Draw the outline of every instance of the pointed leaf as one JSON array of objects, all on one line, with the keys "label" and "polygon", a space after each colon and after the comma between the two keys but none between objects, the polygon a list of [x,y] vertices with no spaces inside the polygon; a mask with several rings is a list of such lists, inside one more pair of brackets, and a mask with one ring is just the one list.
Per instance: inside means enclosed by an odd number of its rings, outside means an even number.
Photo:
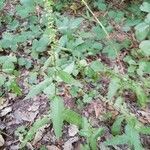
[{"label": "pointed leaf", "polygon": [[135,91],[138,101],[139,104],[144,107],[148,101],[148,99],[146,95],[144,90],[139,86],[136,85],[135,87]]},{"label": "pointed leaf", "polygon": [[57,139],[61,137],[62,135],[62,130],[64,118],[63,119],[64,105],[63,100],[61,98],[57,96],[55,96],[51,102],[51,114],[53,126],[55,134]]},{"label": "pointed leaf", "polygon": [[69,123],[71,124],[78,125],[76,126],[81,127],[82,123],[82,116],[74,111],[69,109],[66,109],[63,114],[64,120]]},{"label": "pointed leaf", "polygon": [[144,40],[146,41],[142,41],[139,46],[140,50],[141,49],[145,56],[150,56],[150,40]]},{"label": "pointed leaf", "polygon": [[64,82],[72,85],[81,86],[81,84],[76,80],[68,73],[62,70],[60,71],[58,71],[58,75]]},{"label": "pointed leaf", "polygon": [[50,79],[45,79],[45,80],[36,85],[32,87],[31,88],[29,92],[25,98],[26,99],[32,98],[39,94],[40,93],[47,87],[48,87],[49,84],[50,86],[51,81],[50,83]]},{"label": "pointed leaf", "polygon": [[134,129],[134,128],[127,124],[125,128],[125,132],[128,137],[128,139],[131,145],[133,145],[135,150],[143,150],[140,140],[140,137],[138,131]]},{"label": "pointed leaf", "polygon": [[115,95],[120,86],[119,82],[121,81],[117,78],[112,78],[109,85],[108,89],[108,93],[107,96],[110,101]]},{"label": "pointed leaf", "polygon": [[127,144],[128,142],[128,138],[126,134],[122,134],[124,135],[119,135],[114,137],[109,140],[108,139],[105,143],[105,145],[111,145],[115,146],[116,145]]},{"label": "pointed leaf", "polygon": [[121,123],[123,122],[124,118],[124,116],[118,116],[112,126],[111,130],[113,135],[117,135],[121,133]]},{"label": "pointed leaf", "polygon": [[34,136],[39,129],[40,128],[49,123],[50,122],[50,118],[47,116],[46,116],[41,119],[36,120],[32,127],[30,128],[27,134],[23,140],[21,144],[21,148],[23,148],[27,143],[27,142],[31,141],[34,137]]}]

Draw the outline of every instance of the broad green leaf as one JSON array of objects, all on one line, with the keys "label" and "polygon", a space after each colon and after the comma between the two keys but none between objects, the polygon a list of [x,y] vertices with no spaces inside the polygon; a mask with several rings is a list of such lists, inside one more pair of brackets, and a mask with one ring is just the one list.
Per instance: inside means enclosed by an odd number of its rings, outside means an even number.
[{"label": "broad green leaf", "polygon": [[144,73],[148,73],[149,75],[150,71],[150,62],[142,61],[143,62],[139,62],[139,68],[137,70],[138,75],[143,76]]},{"label": "broad green leaf", "polygon": [[128,138],[129,142],[129,144],[133,145],[135,150],[144,150],[142,147],[140,140],[140,137],[138,131],[134,129],[134,128],[127,124],[125,128],[125,132]]},{"label": "broad green leaf", "polygon": [[116,93],[118,90],[120,86],[120,80],[117,78],[112,78],[109,85],[108,90],[107,96],[110,101],[116,94]]},{"label": "broad green leaf", "polygon": [[118,116],[112,126],[111,129],[113,135],[117,135],[121,133],[121,125],[124,119],[124,116]]},{"label": "broad green leaf", "polygon": [[111,139],[106,141],[105,144],[108,145],[113,145],[111,146],[126,144],[130,144],[130,147],[131,145],[135,147],[133,148],[136,150],[143,150],[140,140],[140,137],[138,132],[133,128],[129,125],[127,124],[125,128],[125,134],[116,136]]},{"label": "broad green leaf", "polygon": [[0,64],[2,64],[9,61],[10,62],[17,62],[17,60],[16,56],[0,56]]},{"label": "broad green leaf", "polygon": [[[103,53],[106,53],[108,55],[109,58],[114,59],[116,58],[120,49],[119,47],[118,48],[114,45],[112,44],[105,47],[103,50]],[[119,45],[118,45],[119,46]],[[121,45],[120,46],[121,46]]]},{"label": "broad green leaf", "polygon": [[22,96],[22,91],[20,87],[19,86],[16,81],[13,81],[10,86],[11,91],[16,94],[20,96],[21,94]]},{"label": "broad green leaf", "polygon": [[53,97],[55,94],[55,88],[56,88],[54,84],[52,83],[42,91],[50,98]]},{"label": "broad green leaf", "polygon": [[27,134],[24,139],[23,139],[21,144],[21,148],[25,147],[27,143],[28,142],[32,140],[39,129],[45,125],[49,123],[50,123],[50,117],[46,116],[41,119],[36,120],[33,125],[29,130]]},{"label": "broad green leaf", "polygon": [[82,120],[82,125],[81,123],[82,127],[82,128],[79,133],[80,135],[86,137],[86,138],[90,138],[90,137],[92,134],[92,129],[91,131],[92,128],[90,124],[87,119],[88,118],[83,117]]},{"label": "broad green leaf", "polygon": [[79,25],[83,22],[83,18],[77,18],[75,19],[71,19],[70,23],[70,27],[71,29],[75,29],[75,28],[79,27]]},{"label": "broad green leaf", "polygon": [[58,76],[66,83],[70,84],[74,84],[76,81],[70,74],[62,70],[60,71],[58,71]]},{"label": "broad green leaf", "polygon": [[144,126],[141,127],[141,126],[137,129],[139,133],[147,135],[150,135],[150,127]]},{"label": "broad green leaf", "polygon": [[71,124],[78,125],[76,126],[81,127],[82,123],[82,116],[74,111],[70,109],[65,109],[63,115],[64,120],[69,123]]},{"label": "broad green leaf", "polygon": [[143,2],[143,3],[140,7],[141,10],[145,12],[150,12],[150,3],[146,2]]},{"label": "broad green leaf", "polygon": [[144,40],[147,36],[150,30],[150,26],[144,22],[143,22],[139,24],[135,27],[136,33],[135,31],[136,37],[139,41],[140,41]]},{"label": "broad green leaf", "polygon": [[102,63],[100,61],[96,60],[97,61],[93,61],[90,65],[91,68],[96,72],[104,71],[104,67]]},{"label": "broad green leaf", "polygon": [[146,16],[145,21],[146,23],[150,25],[150,13]]},{"label": "broad green leaf", "polygon": [[142,41],[139,46],[139,47],[144,54],[146,56],[150,56],[150,40],[144,40],[146,41]]},{"label": "broad green leaf", "polygon": [[2,71],[6,73],[12,73],[13,72],[15,68],[14,64],[10,61],[5,61],[2,66]]},{"label": "broad green leaf", "polygon": [[73,73],[74,68],[75,70],[75,65],[73,61],[72,64],[71,62],[68,66],[67,65],[63,71],[67,72],[69,74]]},{"label": "broad green leaf", "polygon": [[97,8],[98,7],[99,10],[106,11],[107,7],[106,3],[104,3],[106,2],[102,0],[97,0],[99,1],[94,3],[94,4]]},{"label": "broad green leaf", "polygon": [[102,135],[104,131],[104,129],[102,128],[98,128],[100,129],[95,129],[94,133],[92,134],[89,140],[90,144],[91,150],[96,150],[97,148],[97,141],[98,137],[102,136]]},{"label": "broad green leaf", "polygon": [[26,7],[25,5],[17,5],[16,8],[16,14],[23,18],[23,19],[30,16],[29,15],[29,14],[34,12],[35,10],[33,6],[28,7],[30,6]]},{"label": "broad green leaf", "polygon": [[45,79],[45,80],[36,85],[32,87],[31,88],[29,92],[25,98],[26,99],[32,98],[39,94],[46,88],[51,84],[50,79]]},{"label": "broad green leaf", "polygon": [[33,41],[32,50],[37,52],[41,52],[45,51],[50,41],[49,37],[47,35],[43,35],[40,39],[41,40],[36,40],[36,39]]},{"label": "broad green leaf", "polygon": [[64,105],[63,101],[60,97],[56,96],[52,99],[50,106],[51,104],[51,115],[54,131],[57,139],[61,137],[62,136],[62,132],[64,117],[63,115],[64,111]]},{"label": "broad green leaf", "polygon": [[144,106],[142,107],[146,106],[146,105],[148,101],[148,99],[145,93],[145,92],[140,86],[136,85],[134,87],[135,91],[138,101],[139,105]]},{"label": "broad green leaf", "polygon": [[9,29],[11,30],[15,30],[19,25],[19,21],[18,21],[14,19],[8,26]]},{"label": "broad green leaf", "polygon": [[96,39],[101,40],[105,38],[106,37],[106,33],[102,30],[104,29],[102,29],[98,26],[94,27],[92,29],[96,37]]},{"label": "broad green leaf", "polygon": [[27,6],[25,7],[32,6],[34,4],[34,0],[30,1],[32,0],[20,0],[21,4]]},{"label": "broad green leaf", "polygon": [[118,135],[114,137],[113,137],[105,142],[104,141],[105,145],[109,145],[108,146],[110,145],[115,146],[116,145],[127,144],[129,140],[128,141],[128,136],[125,134],[122,135]]}]

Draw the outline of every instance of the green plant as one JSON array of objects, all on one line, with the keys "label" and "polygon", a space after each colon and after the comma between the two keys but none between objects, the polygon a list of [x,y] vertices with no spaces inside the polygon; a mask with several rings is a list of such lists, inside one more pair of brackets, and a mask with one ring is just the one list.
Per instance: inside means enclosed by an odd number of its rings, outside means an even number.
[{"label": "green plant", "polygon": [[[32,141],[38,129],[48,124],[52,123],[56,138],[59,139],[63,136],[63,128],[65,123],[73,124],[77,126],[79,130],[79,135],[85,138],[86,142],[82,145],[82,149],[96,150],[98,146],[97,142],[105,130],[101,127],[93,127],[88,119],[84,117],[75,111],[66,107],[63,100],[61,85],[65,85],[71,96],[75,98],[78,104],[78,109],[84,108],[84,106],[95,100],[100,100],[114,108],[120,114],[115,120],[111,128],[112,138],[104,142],[105,146],[127,144],[132,148],[139,150],[143,148],[140,139],[140,134],[149,134],[149,128],[139,122],[135,114],[131,113],[127,106],[126,102],[123,95],[124,91],[130,91],[136,95],[136,100],[138,105],[143,108],[147,106],[149,97],[148,95],[150,84],[149,80],[146,76],[150,73],[149,64],[149,55],[150,43],[149,38],[150,14],[149,3],[145,2],[141,5],[140,9],[135,5],[129,8],[132,13],[136,13],[138,8],[138,13],[135,15],[137,19],[128,17],[123,31],[130,31],[131,27],[136,25],[135,30],[135,36],[140,43],[139,46],[140,50],[136,51],[133,49],[128,53],[133,43],[127,38],[120,42],[116,39],[112,39],[111,35],[115,29],[111,24],[111,20],[118,24],[123,22],[126,16],[126,12],[110,10],[107,3],[103,0],[94,1],[92,5],[104,13],[109,12],[101,16],[97,17],[85,0],[82,0],[82,4],[84,4],[86,9],[86,14],[81,17],[70,17],[59,13],[64,8],[69,9],[68,2],[74,2],[70,1],[35,0],[31,1],[27,0],[20,0],[20,3],[15,4],[16,11],[9,14],[3,10],[4,5],[4,1],[0,1],[0,10],[3,14],[0,18],[2,26],[8,25],[6,31],[4,31],[0,40],[0,52],[4,56],[0,56],[0,65],[1,69],[0,76],[0,88],[3,89],[0,96],[4,96],[5,91],[10,91],[18,96],[22,95],[22,91],[16,80],[21,73],[20,69],[25,68],[30,72],[27,81],[31,87],[24,100],[29,100],[42,93],[48,96],[50,106],[50,110],[46,116],[34,122],[30,129],[22,128],[15,131],[21,143],[21,148],[25,147],[28,142]],[[105,90],[100,81],[104,78],[109,79]],[[119,57],[123,54],[123,51],[128,51],[123,60]],[[82,26],[88,22],[88,26],[85,30]],[[147,13],[148,13],[144,20],[140,19]],[[103,60],[106,56],[107,60]],[[126,69],[129,71],[121,71]],[[22,50],[24,55],[22,57]]]}]

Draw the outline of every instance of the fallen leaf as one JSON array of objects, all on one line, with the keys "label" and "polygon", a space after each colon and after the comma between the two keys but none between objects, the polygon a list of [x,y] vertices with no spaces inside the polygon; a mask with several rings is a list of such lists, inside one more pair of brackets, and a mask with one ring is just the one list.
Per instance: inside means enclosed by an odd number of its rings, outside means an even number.
[{"label": "fallen leaf", "polygon": [[12,107],[7,107],[3,109],[0,114],[0,117],[2,117],[6,115],[10,112],[12,111]]},{"label": "fallen leaf", "polygon": [[59,148],[54,145],[50,145],[52,146],[46,146],[47,150],[61,150]]},{"label": "fallen leaf", "polygon": [[79,131],[77,126],[75,125],[70,125],[68,131],[70,137],[71,135],[71,137],[76,135],[78,132]]},{"label": "fallen leaf", "polygon": [[44,126],[40,128],[36,134],[33,141],[33,145],[34,145],[42,139],[43,135],[44,131],[45,133],[45,127],[47,126]]},{"label": "fallen leaf", "polygon": [[0,147],[2,147],[3,146],[5,142],[1,134],[0,135]]},{"label": "fallen leaf", "polygon": [[7,107],[8,103],[8,100],[5,99],[0,97],[0,110],[1,110],[6,107]]},{"label": "fallen leaf", "polygon": [[20,105],[20,107],[14,111],[14,115],[17,121],[17,122],[21,122],[22,120],[25,121],[30,121],[30,122],[34,121],[35,118],[39,112],[39,109],[38,111],[40,104],[39,102],[25,103],[25,101],[21,102],[23,103],[20,103],[19,107]]},{"label": "fallen leaf", "polygon": [[78,141],[79,138],[78,137],[74,137],[68,140],[68,141],[64,143],[63,150],[73,150],[74,149],[72,144]]}]

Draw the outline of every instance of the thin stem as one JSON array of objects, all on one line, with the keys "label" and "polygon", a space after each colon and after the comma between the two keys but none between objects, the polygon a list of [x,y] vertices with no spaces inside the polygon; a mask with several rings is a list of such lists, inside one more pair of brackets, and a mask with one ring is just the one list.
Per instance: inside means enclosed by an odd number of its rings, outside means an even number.
[{"label": "thin stem", "polygon": [[86,7],[93,16],[94,18],[103,30],[107,37],[110,43],[116,54],[117,58],[118,61],[120,66],[122,67],[120,68],[123,68],[122,64],[119,58],[118,57],[118,52],[116,48],[112,42],[110,38],[110,36],[103,24],[102,24],[96,16],[88,5],[86,1],[84,0],[82,0],[82,1]]}]

